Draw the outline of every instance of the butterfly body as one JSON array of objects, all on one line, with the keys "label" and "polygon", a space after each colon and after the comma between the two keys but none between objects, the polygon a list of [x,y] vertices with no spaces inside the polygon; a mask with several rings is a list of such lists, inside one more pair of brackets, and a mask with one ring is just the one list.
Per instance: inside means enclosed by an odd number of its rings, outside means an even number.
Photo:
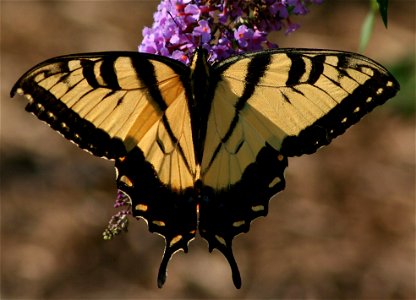
[{"label": "butterfly body", "polygon": [[26,109],[82,148],[96,155],[115,160],[117,175],[117,187],[131,199],[133,216],[146,219],[150,231],[162,235],[167,243],[158,278],[159,287],[165,282],[167,264],[172,255],[179,250],[187,251],[188,243],[194,238],[197,231],[208,241],[210,250],[216,248],[224,254],[230,264],[235,286],[240,287],[241,281],[237,265],[232,254],[232,240],[237,234],[248,231],[252,220],[267,214],[269,198],[285,187],[284,170],[287,166],[287,157],[311,153],[330,142],[374,108],[395,95],[399,88],[397,81],[381,66],[364,56],[340,51],[300,49],[281,49],[243,54],[212,65],[208,64],[206,51],[199,49],[189,67],[169,58],[144,53],[116,52],[81,54],[58,57],[37,65],[21,77],[12,90],[12,96],[17,92],[27,95],[29,103]]}]

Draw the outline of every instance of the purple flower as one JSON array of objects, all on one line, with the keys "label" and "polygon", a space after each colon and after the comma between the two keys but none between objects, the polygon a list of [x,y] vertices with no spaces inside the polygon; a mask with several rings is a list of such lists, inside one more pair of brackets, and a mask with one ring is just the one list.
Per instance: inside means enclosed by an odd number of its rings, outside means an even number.
[{"label": "purple flower", "polygon": [[208,43],[211,39],[211,29],[209,26],[209,25],[208,21],[205,20],[201,20],[198,22],[199,26],[195,27],[193,31],[193,36],[201,36],[201,42],[204,43]]},{"label": "purple flower", "polygon": [[105,240],[109,240],[124,231],[125,233],[128,229],[128,216],[131,215],[131,201],[129,197],[123,192],[119,190],[117,194],[116,201],[114,205],[115,208],[125,207],[126,208],[119,211],[119,212],[112,216],[106,228],[103,233],[103,237]]},{"label": "purple flower", "polygon": [[185,6],[184,12],[186,16],[186,23],[190,23],[197,22],[200,18],[200,10],[196,4],[189,4]]},{"label": "purple flower", "polygon": [[154,22],[152,28],[144,28],[143,33],[144,39],[139,47],[139,51],[169,56],[189,64],[194,51],[198,46],[209,50],[211,63],[228,57],[234,54],[249,51],[253,51],[278,46],[269,40],[269,33],[283,29],[286,34],[293,32],[299,28],[298,24],[292,22],[290,18],[295,15],[303,15],[308,13],[308,5],[322,3],[323,0],[261,0],[255,1],[246,0],[162,0],[154,17]]},{"label": "purple flower", "polygon": [[234,37],[237,41],[240,47],[245,48],[247,48],[254,34],[253,30],[249,28],[248,29],[246,25],[240,25],[234,33]]},{"label": "purple flower", "polygon": [[271,15],[274,15],[280,17],[278,18],[286,19],[289,15],[287,8],[283,3],[277,1],[275,2],[269,6],[269,11]]},{"label": "purple flower", "polygon": [[184,51],[178,50],[174,50],[171,56],[171,58],[172,58],[180,61],[185,64],[189,64],[189,58]]},{"label": "purple flower", "polygon": [[255,30],[252,37],[252,46],[253,50],[261,50],[262,48],[262,44],[267,41],[266,40],[267,35],[265,32],[257,30]]},{"label": "purple flower", "polygon": [[286,36],[287,35],[297,30],[300,26],[300,25],[295,23],[291,23],[289,22],[288,26],[285,31]]},{"label": "purple flower", "polygon": [[118,191],[115,204],[114,203],[114,208],[117,208],[122,206],[126,206],[130,205],[130,198],[123,192],[119,190]]}]

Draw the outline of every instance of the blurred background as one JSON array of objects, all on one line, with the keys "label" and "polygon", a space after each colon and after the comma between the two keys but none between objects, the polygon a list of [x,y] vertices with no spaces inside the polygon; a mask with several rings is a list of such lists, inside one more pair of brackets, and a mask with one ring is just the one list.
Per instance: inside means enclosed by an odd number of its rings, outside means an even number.
[{"label": "blurred background", "polygon": [[[234,289],[228,264],[222,255],[215,251],[211,254],[207,251],[207,245],[200,237],[193,241],[188,254],[178,253],[170,263],[168,279],[163,289],[156,288],[156,277],[164,246],[164,239],[149,233],[144,222],[131,221],[128,233],[109,241],[102,240],[102,233],[114,211],[112,207],[116,194],[113,163],[85,153],[24,111],[26,101],[22,96],[11,100],[9,94],[12,85],[27,69],[48,58],[64,54],[110,50],[136,50],[142,38],[141,31],[145,25],[150,26],[158,1],[1,1],[1,299],[82,299],[187,298],[375,299],[415,299],[415,1],[403,1],[390,1],[388,30],[377,17],[374,33],[365,54],[389,68],[401,83],[400,94],[384,106],[377,109],[329,146],[310,156],[290,159],[286,174],[287,188],[271,200],[269,215],[254,222],[249,233],[235,237],[234,252],[241,271],[243,283],[241,290]],[[289,37],[280,32],[273,35],[280,47],[310,47],[357,51],[361,25],[368,11],[369,1],[326,1],[321,5],[311,6],[311,14],[292,19],[302,27]]]}]

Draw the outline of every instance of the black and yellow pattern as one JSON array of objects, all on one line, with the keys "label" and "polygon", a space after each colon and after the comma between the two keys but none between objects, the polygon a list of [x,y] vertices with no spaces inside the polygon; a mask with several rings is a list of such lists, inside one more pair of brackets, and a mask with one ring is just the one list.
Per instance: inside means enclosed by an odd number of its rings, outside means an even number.
[{"label": "black and yellow pattern", "polygon": [[178,250],[187,251],[188,244],[195,236],[197,229],[208,242],[210,250],[217,248],[225,255],[232,269],[234,284],[240,288],[241,281],[237,265],[232,254],[232,240],[237,234],[248,231],[252,219],[267,215],[269,197],[285,188],[284,171],[287,165],[287,157],[313,153],[361,119],[364,115],[394,96],[399,89],[399,85],[386,69],[366,57],[352,53],[324,50],[290,49],[278,49],[236,56],[208,66],[204,50],[198,50],[190,67],[171,59],[155,55],[131,52],[111,52],[71,55],[50,59],[29,70],[13,87],[10,95],[23,94],[30,100],[26,109],[82,148],[96,155],[116,160],[117,186],[132,200],[133,216],[146,219],[150,231],[162,235],[166,240],[166,247],[159,273],[158,285],[162,286],[166,278],[166,270],[169,259]]}]

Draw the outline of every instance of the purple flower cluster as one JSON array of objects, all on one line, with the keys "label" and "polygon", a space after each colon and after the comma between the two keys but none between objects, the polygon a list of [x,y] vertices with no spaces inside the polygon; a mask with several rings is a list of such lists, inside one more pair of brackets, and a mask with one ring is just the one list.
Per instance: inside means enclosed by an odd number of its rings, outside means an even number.
[{"label": "purple flower cluster", "polygon": [[131,215],[131,205],[130,198],[122,192],[120,190],[117,195],[116,201],[114,205],[115,208],[123,207],[125,208],[121,210],[116,214],[112,216],[107,227],[103,233],[103,237],[105,240],[109,240],[122,232],[126,232],[128,228],[128,216]]},{"label": "purple flower cluster", "polygon": [[235,54],[245,52],[277,47],[277,45],[270,42],[267,37],[270,32],[284,29],[286,34],[295,31],[300,25],[291,22],[290,15],[303,15],[308,12],[307,5],[313,3],[318,4],[324,0],[209,0],[162,0],[154,17],[154,22],[152,28],[146,27],[143,31],[144,39],[139,47],[139,51],[167,56],[189,64],[190,58],[197,47],[202,47],[208,50],[211,62],[221,60]]}]

